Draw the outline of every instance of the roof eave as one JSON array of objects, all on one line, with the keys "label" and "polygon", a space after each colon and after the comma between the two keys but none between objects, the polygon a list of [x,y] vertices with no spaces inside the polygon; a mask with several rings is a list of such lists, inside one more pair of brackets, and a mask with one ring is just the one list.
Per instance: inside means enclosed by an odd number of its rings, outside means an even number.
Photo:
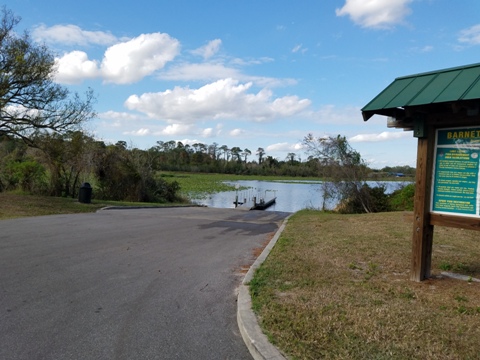
[{"label": "roof eave", "polygon": [[369,119],[375,115],[379,115],[391,117],[398,119],[406,117],[405,116],[405,110],[401,108],[389,108],[387,109],[383,109],[362,111],[362,114],[364,121],[368,121]]}]

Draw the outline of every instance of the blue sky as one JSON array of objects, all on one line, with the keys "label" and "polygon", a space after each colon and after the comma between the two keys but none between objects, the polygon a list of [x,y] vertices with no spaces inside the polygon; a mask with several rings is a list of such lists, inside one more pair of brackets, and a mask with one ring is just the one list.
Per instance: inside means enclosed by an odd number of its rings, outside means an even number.
[{"label": "blue sky", "polygon": [[269,155],[282,160],[292,151],[302,160],[307,159],[300,142],[309,132],[319,136],[342,134],[372,167],[403,165],[416,166],[416,141],[411,132],[387,128],[385,117],[375,117],[364,123],[360,109],[397,77],[480,62],[480,0],[244,0],[100,1],[9,0],[3,3],[22,19],[16,30],[28,30],[34,40],[47,44],[57,57],[56,81],[81,94],[90,86],[97,95],[96,109],[98,116],[88,124],[88,129],[98,138],[108,143],[124,140],[131,146],[145,149],[155,146],[157,141],[177,140],[187,144],[202,143],[235,146],[255,152],[260,146]]}]

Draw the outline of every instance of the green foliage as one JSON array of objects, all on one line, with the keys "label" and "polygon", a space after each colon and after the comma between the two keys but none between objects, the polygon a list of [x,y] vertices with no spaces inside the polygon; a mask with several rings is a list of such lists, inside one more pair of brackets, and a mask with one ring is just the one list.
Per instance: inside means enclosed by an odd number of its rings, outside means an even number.
[{"label": "green foliage", "polygon": [[389,201],[390,207],[393,211],[413,211],[414,207],[414,203],[415,185],[413,184],[408,184],[402,188],[393,192],[389,197]]},{"label": "green foliage", "polygon": [[342,201],[338,209],[339,212],[345,214],[385,212],[390,211],[389,198],[385,191],[385,187],[383,186],[372,187],[365,183],[361,187],[360,189],[354,188],[351,189],[351,195],[346,200]]},{"label": "green foliage", "polygon": [[439,266],[440,269],[444,271],[451,271],[453,267],[450,263],[448,263],[442,262]]},{"label": "green foliage", "polygon": [[178,194],[180,187],[177,181],[169,182],[160,177],[155,177],[154,172],[151,165],[153,160],[148,152],[143,152],[136,149],[130,150],[126,148],[123,144],[118,143],[114,146],[109,146],[103,149],[99,149],[96,157],[97,161],[95,171],[98,182],[98,186],[94,193],[96,198],[107,200],[122,200],[142,202],[170,202],[181,201]]},{"label": "green foliage", "polygon": [[46,188],[45,175],[45,170],[43,166],[34,160],[28,159],[22,162],[12,161],[6,162],[2,176],[5,181],[1,181],[6,185],[6,190],[18,187],[23,191],[35,194],[41,193]]}]

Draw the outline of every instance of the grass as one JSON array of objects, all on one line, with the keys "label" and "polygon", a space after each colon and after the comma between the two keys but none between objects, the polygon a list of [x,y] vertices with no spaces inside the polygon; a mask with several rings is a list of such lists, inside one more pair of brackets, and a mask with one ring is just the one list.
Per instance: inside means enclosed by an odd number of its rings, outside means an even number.
[{"label": "grass", "polygon": [[232,180],[229,177],[218,174],[202,174],[198,173],[194,174],[184,173],[161,173],[162,177],[168,178],[168,181],[177,181],[180,186],[180,193],[185,196],[191,199],[198,199],[203,198],[211,194],[224,191],[230,191],[235,190],[235,186],[228,185],[222,182]]},{"label": "grass", "polygon": [[[277,244],[250,284],[254,310],[270,340],[293,359],[480,359],[480,353],[480,283],[472,281],[480,276],[480,252],[478,232],[442,227],[435,228],[432,262],[432,278],[420,283],[409,281],[412,225],[404,221],[402,212],[356,215],[325,214],[317,211],[305,210],[294,215],[289,221]],[[468,281],[456,280],[440,275],[445,270],[467,275]]]},{"label": "grass", "polygon": [[58,214],[68,214],[94,212],[106,206],[158,206],[173,205],[171,204],[139,203],[96,200],[92,200],[91,204],[78,203],[77,199],[29,195],[17,193],[5,192],[0,192],[0,220],[22,217],[49,215]]}]

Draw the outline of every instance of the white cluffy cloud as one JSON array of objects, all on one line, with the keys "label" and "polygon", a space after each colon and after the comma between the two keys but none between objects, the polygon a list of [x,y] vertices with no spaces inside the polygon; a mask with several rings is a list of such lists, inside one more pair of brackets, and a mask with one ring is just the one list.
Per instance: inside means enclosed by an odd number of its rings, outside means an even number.
[{"label": "white cluffy cloud", "polygon": [[460,42],[472,45],[480,45],[480,24],[479,24],[466,29],[465,29],[460,32],[459,40]]},{"label": "white cluffy cloud", "polygon": [[269,152],[297,152],[302,151],[306,148],[300,143],[292,143],[285,142],[281,143],[278,143],[267,146],[266,151]]},{"label": "white cluffy cloud", "polygon": [[61,57],[55,59],[57,67],[56,81],[69,84],[79,83],[85,79],[92,78],[101,78],[107,82],[121,84],[127,84],[136,82],[160,69],[164,67],[167,62],[171,61],[179,54],[180,48],[179,41],[171,37],[167,34],[159,33],[153,33],[149,34],[143,34],[133,39],[110,46],[105,52],[104,57],[101,63],[97,61],[88,59],[88,55],[82,51],[74,51],[67,53]]},{"label": "white cluffy cloud", "polygon": [[414,0],[346,0],[345,5],[340,9],[336,9],[336,16],[349,16],[353,22],[363,27],[370,28],[390,28],[395,25],[403,22],[405,17],[411,13],[411,9],[407,6]]},{"label": "white cluffy cloud", "polygon": [[72,84],[81,82],[85,79],[99,77],[100,73],[97,62],[88,59],[88,55],[82,51],[73,51],[60,58],[55,59],[57,68],[56,79],[57,82],[65,84]]},{"label": "white cluffy cloud", "polygon": [[118,38],[108,32],[98,31],[91,31],[83,30],[79,27],[75,25],[56,25],[48,28],[45,24],[41,24],[33,29],[32,35],[35,40],[48,43],[59,43],[69,45],[77,45],[84,46],[92,44],[95,45],[110,45],[118,42]]},{"label": "white cluffy cloud", "polygon": [[296,96],[288,96],[272,99],[272,92],[265,88],[256,93],[249,93],[253,83],[240,84],[238,80],[228,78],[213,82],[197,89],[191,89],[187,87],[176,87],[172,90],[154,93],[145,93],[141,95],[132,95],[126,100],[125,105],[128,109],[137,111],[147,114],[150,118],[167,120],[172,123],[180,122],[185,123],[191,123],[198,120],[233,119],[252,119],[256,121],[265,121],[277,118],[288,117],[303,111],[312,103],[307,99],[300,99]]},{"label": "white cluffy cloud", "polygon": [[107,49],[104,56],[101,67],[103,77],[107,82],[120,83],[133,83],[154,72],[159,69],[163,68],[167,62],[171,61],[178,55],[180,46],[179,41],[163,33],[154,33],[150,34],[143,34],[129,41],[114,45]]}]

